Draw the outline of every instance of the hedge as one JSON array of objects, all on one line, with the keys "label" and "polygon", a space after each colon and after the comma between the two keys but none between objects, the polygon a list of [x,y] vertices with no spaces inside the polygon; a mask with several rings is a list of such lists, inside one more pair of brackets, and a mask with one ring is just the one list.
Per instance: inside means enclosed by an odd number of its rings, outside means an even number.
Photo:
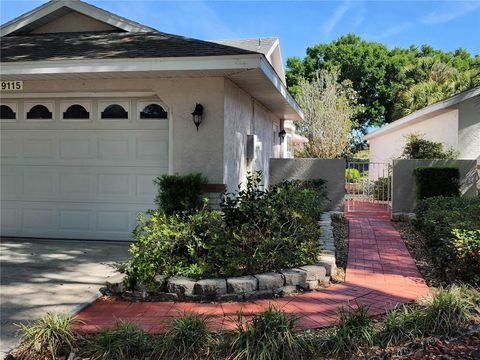
[{"label": "hedge", "polygon": [[418,167],[414,169],[414,174],[416,182],[416,192],[417,200],[420,200],[436,196],[459,196],[460,192],[459,186],[460,174],[458,167],[444,166],[428,166],[426,167]]}]

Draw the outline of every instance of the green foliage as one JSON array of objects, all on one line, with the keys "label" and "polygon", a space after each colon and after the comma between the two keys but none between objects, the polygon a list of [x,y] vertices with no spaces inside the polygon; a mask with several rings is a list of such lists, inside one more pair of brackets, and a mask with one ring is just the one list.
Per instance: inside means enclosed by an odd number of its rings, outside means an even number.
[{"label": "green foliage", "polygon": [[339,82],[350,80],[358,96],[355,119],[356,129],[365,132],[370,126],[381,126],[409,113],[461,91],[471,88],[479,84],[478,68],[479,56],[473,57],[466,51],[460,48],[453,52],[444,52],[428,46],[388,49],[384,44],[366,41],[353,34],[347,34],[331,42],[316,45],[308,48],[304,59],[294,58],[287,59],[286,77],[289,90],[294,94],[300,93],[300,79],[305,78],[311,81],[321,69],[338,69],[340,73]]},{"label": "green foliage", "polygon": [[72,329],[72,326],[81,322],[68,315],[49,312],[40,319],[28,324],[15,324],[22,333],[20,344],[16,352],[17,359],[32,360],[42,358],[47,354],[54,360],[58,358],[69,354],[72,350],[73,344],[77,336]]},{"label": "green foliage", "polygon": [[432,258],[442,272],[449,278],[456,278],[474,284],[480,284],[478,272],[480,261],[480,197],[469,198],[463,197],[432,197],[419,202],[417,206],[417,217],[415,225],[424,235],[431,249]]},{"label": "green foliage", "polygon": [[155,352],[160,359],[178,359],[182,360],[199,359],[205,359],[209,357],[211,346],[215,343],[213,334],[208,329],[208,318],[202,315],[192,313],[190,314],[185,314],[181,317],[173,319],[168,329],[156,346]]},{"label": "green foliage", "polygon": [[376,337],[378,341],[384,348],[402,342],[413,340],[424,334],[424,330],[422,324],[424,324],[424,312],[418,307],[404,305],[387,312],[383,321],[381,330]]},{"label": "green foliage", "polygon": [[148,337],[139,324],[119,320],[114,329],[102,330],[95,338],[93,342],[90,346],[91,347],[90,351],[95,359],[108,360],[119,360],[144,359],[151,350]]},{"label": "green foliage", "polygon": [[380,177],[373,183],[372,190],[373,195],[375,200],[384,201],[391,201],[391,191],[392,193],[391,184],[391,176],[387,176],[389,177]]},{"label": "green foliage", "polygon": [[339,74],[337,70],[320,70],[310,82],[302,78],[299,82],[299,91],[295,97],[304,113],[304,119],[296,125],[297,132],[309,139],[299,157],[318,158],[338,158],[344,153],[351,138],[352,122],[356,100],[356,94],[352,89],[351,81],[338,81]]},{"label": "green foliage", "polygon": [[202,196],[201,185],[209,181],[200,174],[189,174],[184,176],[176,175],[162,175],[153,182],[159,186],[159,192],[155,200],[156,203],[162,211],[169,215],[174,213],[189,212],[193,211],[202,207]]},{"label": "green foliage", "polygon": [[456,152],[452,149],[445,150],[442,143],[435,142],[424,139],[423,135],[415,134],[410,134],[406,137],[407,141],[403,151],[402,158],[407,159],[455,159],[457,156]]},{"label": "green foliage", "polygon": [[350,168],[345,170],[345,177],[347,182],[350,183],[359,183],[361,178],[359,170],[358,170],[354,168]]},{"label": "green foliage", "polygon": [[157,290],[155,280],[157,274],[186,276],[195,278],[210,277],[221,277],[256,273],[303,265],[317,258],[321,251],[321,246],[318,240],[320,232],[317,222],[322,212],[325,198],[322,180],[304,182],[300,181],[285,182],[273,187],[269,191],[260,189],[261,174],[249,175],[246,186],[236,194],[227,194],[221,206],[223,213],[209,208],[205,206],[190,213],[176,213],[169,215],[161,211],[151,211],[139,215],[138,223],[132,235],[135,240],[130,249],[133,256],[122,268],[127,274],[128,284],[131,286],[139,281],[151,291]]},{"label": "green foliage", "polygon": [[324,345],[324,350],[330,355],[344,355],[353,353],[363,346],[371,346],[373,343],[373,331],[371,325],[371,320],[368,316],[368,307],[361,305],[355,307],[343,308],[339,310],[339,320],[338,324],[335,328],[333,333],[326,341]]},{"label": "green foliage", "polygon": [[245,327],[241,313],[237,320],[237,328],[230,343],[230,358],[237,360],[272,360],[303,359],[311,346],[295,333],[297,318],[286,314],[282,311],[270,305],[265,311],[254,315],[251,321],[247,321]]},{"label": "green foliage", "polygon": [[416,194],[417,200],[422,200],[430,197],[439,196],[460,196],[460,173],[458,167],[444,166],[428,166],[426,167],[418,167],[414,169],[413,173],[415,177],[416,187]]}]

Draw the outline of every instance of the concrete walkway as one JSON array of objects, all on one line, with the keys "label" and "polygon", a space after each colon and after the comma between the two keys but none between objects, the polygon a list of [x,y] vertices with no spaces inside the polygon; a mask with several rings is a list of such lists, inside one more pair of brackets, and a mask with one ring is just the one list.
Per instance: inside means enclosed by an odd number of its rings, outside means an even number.
[{"label": "concrete walkway", "polygon": [[0,358],[14,346],[18,340],[17,329],[13,323],[23,323],[39,318],[49,311],[69,313],[75,313],[82,307],[93,301],[99,294],[98,288],[103,286],[107,277],[115,272],[112,266],[115,262],[128,258],[128,243],[112,242],[2,238],[0,246],[1,302],[1,324]]},{"label": "concrete walkway", "polygon": [[186,312],[202,313],[212,317],[210,321],[212,329],[229,329],[233,327],[232,320],[238,311],[242,311],[247,319],[253,314],[263,310],[271,304],[287,312],[301,317],[299,325],[306,328],[318,328],[334,324],[337,320],[337,308],[357,303],[369,305],[371,315],[383,313],[386,309],[415,300],[429,291],[399,234],[390,223],[388,213],[374,211],[368,208],[364,211],[346,214],[350,224],[349,237],[349,255],[345,282],[321,290],[283,298],[249,302],[213,303],[206,304],[177,302],[146,302],[142,303],[98,301],[79,313],[78,317],[86,323],[78,329],[87,332],[94,332],[101,328],[114,326],[116,319],[139,322],[147,332],[155,333],[164,330],[166,323],[174,317],[180,316]]}]

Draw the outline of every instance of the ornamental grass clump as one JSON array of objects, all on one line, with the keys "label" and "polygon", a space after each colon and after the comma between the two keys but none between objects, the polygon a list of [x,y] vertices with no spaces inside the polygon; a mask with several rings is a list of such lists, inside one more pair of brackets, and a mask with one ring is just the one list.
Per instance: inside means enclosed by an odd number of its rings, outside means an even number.
[{"label": "ornamental grass clump", "polygon": [[212,356],[211,350],[216,343],[214,335],[208,328],[208,317],[194,313],[188,313],[180,317],[173,320],[165,333],[156,344],[154,352],[156,354],[155,358],[164,359],[195,360],[193,359],[206,359]]},{"label": "ornamental grass clump", "polygon": [[68,355],[72,350],[77,336],[71,327],[82,322],[70,316],[63,314],[49,312],[40,319],[27,324],[15,324],[22,333],[20,344],[15,352],[15,358],[23,360],[34,360],[46,357],[54,360]]},{"label": "ornamental grass clump", "polygon": [[353,354],[363,347],[373,345],[373,331],[371,325],[371,320],[368,315],[368,307],[359,304],[358,306],[345,308],[340,309],[338,313],[339,317],[339,321],[333,332],[325,341],[323,346],[323,350],[326,354],[344,356],[347,354]]},{"label": "ornamental grass clump", "polygon": [[382,327],[378,334],[375,336],[378,342],[381,346],[386,347],[403,342],[413,340],[423,335],[424,331],[423,327],[424,321],[424,313],[420,307],[409,305],[403,305],[401,306],[390,310],[386,313],[382,323]]},{"label": "ornamental grass clump", "polygon": [[307,343],[295,330],[297,321],[296,317],[288,315],[284,312],[271,305],[266,310],[253,316],[252,320],[245,322],[241,314],[238,315],[237,324],[237,329],[233,334],[230,342],[228,359],[241,360],[271,360],[306,359],[311,352],[311,344]]},{"label": "ornamental grass clump", "polygon": [[149,339],[147,335],[139,324],[119,320],[114,329],[109,329],[103,330],[93,339],[91,344],[88,345],[93,359],[102,360],[120,360],[143,359],[147,358],[151,351],[151,347],[149,343]]}]

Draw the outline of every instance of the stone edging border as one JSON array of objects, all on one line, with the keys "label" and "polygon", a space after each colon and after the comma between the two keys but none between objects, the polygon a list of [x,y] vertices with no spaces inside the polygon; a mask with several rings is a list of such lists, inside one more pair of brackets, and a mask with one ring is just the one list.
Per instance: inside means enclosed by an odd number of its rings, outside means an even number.
[{"label": "stone edging border", "polygon": [[195,280],[187,277],[174,276],[167,279],[163,276],[157,274],[156,281],[162,291],[151,295],[146,289],[138,285],[134,291],[127,291],[123,283],[124,275],[118,274],[111,277],[106,283],[106,288],[101,289],[102,293],[110,295],[118,295],[130,300],[176,300],[199,301],[241,301],[285,295],[305,290],[314,290],[322,287],[329,282],[331,277],[336,275],[335,247],[333,234],[332,217],[343,217],[343,213],[335,212],[326,212],[321,215],[319,225],[323,231],[320,240],[323,246],[323,251],[316,263],[312,265],[307,265],[296,268],[283,269],[278,272],[273,272],[237,277]]}]

